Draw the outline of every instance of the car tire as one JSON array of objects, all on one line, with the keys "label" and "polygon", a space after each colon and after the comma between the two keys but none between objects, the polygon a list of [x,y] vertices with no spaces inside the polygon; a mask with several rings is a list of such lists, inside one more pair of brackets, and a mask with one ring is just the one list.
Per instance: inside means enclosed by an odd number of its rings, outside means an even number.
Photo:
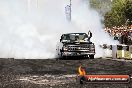
[{"label": "car tire", "polygon": [[94,55],[89,55],[90,60],[91,59],[94,59]]}]

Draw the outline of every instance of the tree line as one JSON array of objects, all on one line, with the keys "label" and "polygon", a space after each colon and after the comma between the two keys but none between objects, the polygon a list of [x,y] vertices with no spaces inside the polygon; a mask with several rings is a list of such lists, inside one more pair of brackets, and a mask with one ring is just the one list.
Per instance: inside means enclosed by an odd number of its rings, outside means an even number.
[{"label": "tree line", "polygon": [[109,27],[116,26],[127,25],[131,25],[132,17],[132,0],[113,0],[112,5],[112,7],[110,11],[106,13],[104,17],[105,19],[104,20],[105,26]]},{"label": "tree line", "polygon": [[132,0],[90,0],[90,2],[91,6],[100,12],[106,12],[101,14],[104,16],[104,23],[106,27],[120,26],[125,25],[132,25]]}]

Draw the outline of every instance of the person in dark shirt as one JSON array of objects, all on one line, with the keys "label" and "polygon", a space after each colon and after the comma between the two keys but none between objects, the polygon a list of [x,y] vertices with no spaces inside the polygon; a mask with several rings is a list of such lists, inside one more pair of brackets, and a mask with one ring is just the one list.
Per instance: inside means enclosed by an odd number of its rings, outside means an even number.
[{"label": "person in dark shirt", "polygon": [[88,32],[88,39],[89,43],[92,36],[92,34],[90,30]]},{"label": "person in dark shirt", "polygon": [[120,42],[120,44],[123,44],[124,42],[124,33],[121,33]]}]

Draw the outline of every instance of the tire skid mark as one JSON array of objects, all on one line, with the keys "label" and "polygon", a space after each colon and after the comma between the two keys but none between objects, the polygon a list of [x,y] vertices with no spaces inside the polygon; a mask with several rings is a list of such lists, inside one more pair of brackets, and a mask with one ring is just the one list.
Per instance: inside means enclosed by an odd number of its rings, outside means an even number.
[{"label": "tire skid mark", "polygon": [[77,78],[77,75],[76,74],[62,75],[50,75],[46,74],[42,76],[35,75],[29,76],[22,76],[16,79],[17,80],[21,81],[22,82],[29,82],[35,84],[48,85],[53,86],[62,84],[75,83]]}]

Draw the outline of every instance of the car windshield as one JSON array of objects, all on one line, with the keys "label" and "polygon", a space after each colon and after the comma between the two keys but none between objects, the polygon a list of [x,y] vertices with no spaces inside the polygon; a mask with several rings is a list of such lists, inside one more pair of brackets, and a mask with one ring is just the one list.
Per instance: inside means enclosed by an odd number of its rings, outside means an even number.
[{"label": "car windshield", "polygon": [[86,33],[72,33],[70,34],[64,34],[63,36],[63,40],[69,40],[74,41],[83,40],[88,37]]}]

